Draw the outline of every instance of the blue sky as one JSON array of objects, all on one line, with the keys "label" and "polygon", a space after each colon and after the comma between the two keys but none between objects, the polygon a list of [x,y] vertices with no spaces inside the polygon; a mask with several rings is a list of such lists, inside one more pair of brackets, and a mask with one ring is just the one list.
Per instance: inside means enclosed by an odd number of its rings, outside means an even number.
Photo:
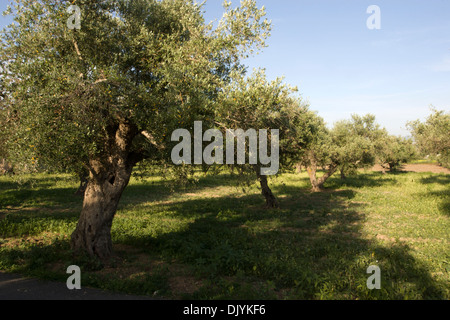
[{"label": "blue sky", "polygon": [[[300,93],[323,118],[331,125],[338,120],[349,118],[353,113],[360,114],[372,113],[377,116],[377,121],[393,134],[408,135],[405,125],[407,121],[426,118],[430,113],[430,104],[440,110],[450,111],[450,1],[446,0],[304,0],[258,0],[259,6],[265,5],[268,19],[272,20],[273,30],[266,49],[259,55],[246,61],[250,68],[263,67],[271,79],[283,75],[287,83],[298,86]],[[371,15],[366,12],[369,5],[377,5],[381,11],[381,30],[369,30],[366,23]],[[205,8],[208,20],[221,17],[221,0],[209,0]],[[232,5],[238,5],[238,1],[234,0]]]},{"label": "blue sky", "polygon": [[[450,110],[450,0],[258,0],[258,6],[266,6],[267,16],[273,25],[272,35],[267,42],[269,46],[261,54],[246,61],[250,69],[264,67],[270,80],[283,75],[287,83],[297,86],[302,97],[331,125],[336,121],[349,118],[353,113],[360,114],[373,113],[379,123],[393,134],[408,135],[405,125],[407,121],[426,118],[430,113],[430,105],[440,110]],[[366,22],[371,15],[366,12],[369,5],[378,5],[381,10],[381,30],[368,30]],[[223,12],[222,0],[208,0],[204,10],[207,21],[220,18]],[[10,22],[10,18],[0,17],[0,29]],[[4,11],[9,0],[0,0],[0,10]],[[233,6],[239,5],[239,0],[232,0]]]}]

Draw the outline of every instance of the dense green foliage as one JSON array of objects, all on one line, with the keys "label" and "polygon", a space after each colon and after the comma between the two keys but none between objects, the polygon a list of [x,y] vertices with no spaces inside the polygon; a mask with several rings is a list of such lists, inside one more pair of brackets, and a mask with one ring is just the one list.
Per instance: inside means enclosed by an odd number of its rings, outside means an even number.
[{"label": "dense green foliage", "polygon": [[415,147],[410,139],[406,139],[401,137],[387,135],[380,140],[377,155],[378,160],[382,167],[386,169],[391,171],[395,171],[399,169],[401,165],[406,163],[411,160],[416,156],[417,152]]},{"label": "dense green foliage", "polygon": [[11,25],[1,34],[0,61],[6,61],[0,90],[3,94],[3,115],[7,120],[6,133],[9,157],[28,166],[49,168],[53,170],[75,172],[81,177],[89,175],[84,193],[85,201],[77,227],[72,236],[72,248],[77,254],[84,251],[106,260],[112,255],[111,228],[118,204],[136,165],[146,160],[170,163],[171,133],[182,127],[191,127],[195,121],[205,121],[205,127],[213,125],[214,108],[220,91],[234,81],[233,75],[240,75],[246,70],[239,61],[264,46],[271,24],[266,20],[264,8],[258,9],[255,0],[244,0],[234,10],[229,2],[224,2],[225,13],[215,28],[204,21],[201,4],[187,0],[124,0],[78,1],[77,6],[83,13],[79,29],[70,27],[67,21],[73,18],[67,12],[70,1],[43,0],[38,2],[27,0],[17,0],[14,9],[10,8],[16,23]]},{"label": "dense green foliage", "polygon": [[82,9],[82,29],[68,29],[67,21],[70,16],[66,11],[71,2],[51,0],[36,1],[20,0],[13,11],[15,21],[1,37],[0,60],[7,62],[3,67],[7,76],[3,77],[1,83],[6,115],[10,124],[6,127],[11,158],[33,165],[39,163],[48,168],[78,171],[88,166],[91,159],[103,161],[110,156],[111,138],[120,124],[126,123],[146,135],[136,135],[131,149],[142,158],[163,158],[161,145],[170,144],[170,134],[177,128],[192,125],[193,121],[212,119],[213,107],[218,90],[231,81],[230,73],[244,70],[239,59],[263,47],[270,28],[263,9],[257,9],[255,1],[243,1],[241,7],[234,9],[226,2],[226,12],[216,28],[204,21],[200,5],[184,0],[157,1],[153,0],[78,1],[77,5]]},{"label": "dense green foliage", "polygon": [[433,113],[427,118],[425,122],[421,122],[420,120],[408,123],[411,132],[418,148],[422,155],[434,158],[442,165],[450,169],[450,113],[446,113],[443,111],[433,110]]},{"label": "dense green foliage", "polygon": [[[327,128],[322,118],[315,114],[309,113],[298,125],[301,129],[297,130],[305,135],[298,140],[307,142],[303,147],[298,149],[297,156],[302,165],[306,167],[309,174],[314,191],[318,191],[323,188],[325,182],[330,177],[339,169],[343,178],[349,173],[354,173],[359,168],[364,168],[372,166],[375,162],[376,146],[384,131],[379,126],[376,122],[374,116],[369,114],[365,116],[353,115],[351,119],[347,120],[343,120],[335,123],[332,129]],[[316,174],[318,167],[326,168],[326,172],[322,177],[318,178]]]},{"label": "dense green foliage", "polygon": [[383,131],[376,122],[375,116],[369,114],[364,116],[353,115],[351,119],[340,121],[335,124],[331,133],[332,137],[332,143],[335,147],[332,157],[333,161],[339,165],[340,170],[344,173],[349,171],[352,172],[359,168],[367,168],[375,165],[376,151],[376,144],[382,136]]},{"label": "dense green foliage", "polygon": [[[0,269],[65,280],[65,267],[71,264],[83,266],[83,283],[113,290],[174,298],[229,299],[268,299],[449,299],[448,247],[449,209],[448,175],[367,173],[360,170],[373,166],[377,160],[393,171],[413,157],[416,146],[422,154],[436,157],[441,164],[450,166],[450,114],[436,111],[423,123],[417,121],[409,124],[415,142],[391,136],[377,124],[373,115],[357,116],[338,122],[331,127],[297,95],[297,89],[278,79],[270,81],[261,69],[248,76],[241,59],[263,48],[271,27],[254,0],[245,0],[234,10],[228,2],[224,3],[225,14],[216,26],[204,22],[201,5],[187,0],[81,0],[76,3],[83,9],[82,28],[71,30],[67,25],[69,0],[16,0],[16,6],[8,10],[14,14],[15,23],[2,33],[0,51],[0,158],[8,158],[22,171],[35,172],[33,176],[0,177]],[[126,190],[132,170],[139,162],[145,168],[167,171],[174,164],[170,162],[171,133],[181,128],[192,131],[194,121],[202,121],[204,129],[280,130],[280,174],[269,183],[259,172],[262,163],[236,166],[242,175],[229,175],[218,166],[200,173],[197,167],[180,167],[174,180],[140,171],[141,180],[133,180]],[[98,233],[112,238],[117,256],[101,262],[92,256],[71,256],[69,236],[79,225],[78,240],[93,243]],[[84,203],[73,195],[77,184],[61,171],[89,176],[90,195]],[[367,266],[378,264],[383,271],[382,290],[366,290]],[[261,189],[251,184],[244,193],[236,187],[250,172],[252,181],[259,180]],[[188,171],[198,183],[186,191],[180,184]],[[306,167],[308,175],[289,173],[296,163]],[[107,227],[90,237],[82,238],[93,226]],[[180,276],[188,284],[186,288],[177,288]],[[262,206],[261,191],[266,196],[266,208]],[[340,169],[342,180],[332,177]]]}]

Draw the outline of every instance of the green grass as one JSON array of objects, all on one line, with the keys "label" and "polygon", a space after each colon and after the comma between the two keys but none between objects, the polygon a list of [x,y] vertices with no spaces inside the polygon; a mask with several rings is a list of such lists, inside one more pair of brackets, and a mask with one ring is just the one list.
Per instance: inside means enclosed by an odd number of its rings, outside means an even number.
[{"label": "green grass", "polygon": [[[321,193],[310,193],[306,174],[286,174],[271,181],[271,185],[281,204],[281,209],[264,210],[264,201],[257,187],[249,188],[245,194],[237,185],[237,178],[226,174],[201,176],[198,185],[187,190],[167,188],[163,180],[156,175],[142,180],[133,180],[125,192],[111,230],[116,256],[107,266],[86,257],[72,257],[69,248],[69,239],[79,215],[82,199],[73,195],[78,184],[68,176],[41,174],[23,178],[23,182],[33,178],[33,183],[17,183],[9,177],[0,177],[0,270],[62,281],[67,280],[66,268],[74,263],[82,268],[82,285],[126,293],[148,295],[172,299],[450,299],[450,249],[449,245],[450,215],[450,175],[418,173],[382,174],[365,172],[344,181],[334,177],[327,182],[328,189]],[[382,289],[371,291],[367,289],[367,268],[372,265],[380,266],[382,274]]]},{"label": "green grass", "polygon": [[438,163],[438,161],[437,160],[429,159],[415,159],[417,160],[412,160],[407,163],[410,164],[433,164],[437,165]]}]

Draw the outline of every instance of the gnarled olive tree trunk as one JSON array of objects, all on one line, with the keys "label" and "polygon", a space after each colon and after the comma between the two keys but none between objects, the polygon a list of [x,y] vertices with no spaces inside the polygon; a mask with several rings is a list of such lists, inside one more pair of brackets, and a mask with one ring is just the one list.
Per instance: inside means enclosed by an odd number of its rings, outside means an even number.
[{"label": "gnarled olive tree trunk", "polygon": [[312,152],[309,152],[307,159],[308,164],[307,165],[307,170],[310,180],[312,187],[312,191],[315,192],[319,192],[323,190],[324,184],[328,178],[329,178],[337,171],[338,167],[338,165],[333,164],[329,166],[327,170],[323,176],[319,178],[317,178],[317,162]]},{"label": "gnarled olive tree trunk", "polygon": [[99,177],[91,176],[89,180],[85,191],[82,212],[76,229],[72,236],[72,249],[77,252],[84,251],[90,255],[98,257],[101,259],[106,259],[112,255],[112,249],[111,230],[113,219],[117,210],[119,201],[126,186],[128,185],[131,174],[131,170],[122,170],[124,171],[107,174],[109,175],[104,174]]},{"label": "gnarled olive tree trunk", "polygon": [[264,197],[266,201],[266,207],[269,208],[278,208],[279,206],[278,202],[276,198],[273,194],[268,184],[268,181],[267,176],[263,175],[260,174],[260,168],[256,166],[255,170],[262,190],[262,194]]},{"label": "gnarled olive tree trunk", "polygon": [[133,126],[123,123],[112,131],[109,144],[109,154],[103,157],[99,160],[91,160],[89,164],[90,175],[84,195],[84,200],[81,214],[76,229],[73,233],[71,239],[71,246],[73,251],[78,252],[85,252],[91,256],[106,260],[112,255],[111,227],[121,197],[124,190],[129,183],[133,167],[137,162],[137,157],[130,150],[133,138],[137,135],[137,131]]}]

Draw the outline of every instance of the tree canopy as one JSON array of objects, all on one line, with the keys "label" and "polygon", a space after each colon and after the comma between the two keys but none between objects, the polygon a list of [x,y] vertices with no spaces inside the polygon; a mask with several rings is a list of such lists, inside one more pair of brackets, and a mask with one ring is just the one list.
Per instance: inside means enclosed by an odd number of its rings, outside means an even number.
[{"label": "tree canopy", "polygon": [[412,135],[416,145],[421,154],[425,156],[430,156],[438,161],[442,165],[450,169],[450,113],[433,109],[432,110],[432,114],[427,118],[425,122],[418,120],[408,123],[408,127]]},{"label": "tree canopy", "polygon": [[[297,154],[299,162],[307,169],[311,182],[313,191],[318,191],[322,189],[326,180],[332,176],[339,168],[344,178],[346,172],[354,172],[357,168],[361,168],[373,165],[375,162],[375,149],[376,143],[384,132],[376,122],[375,116],[369,114],[364,116],[352,115],[351,119],[339,121],[334,124],[333,128],[329,129],[321,117],[310,112],[299,125],[304,130],[297,130],[304,133],[304,138],[298,138],[298,141],[304,141],[305,145]],[[324,168],[325,172],[321,177],[317,177],[317,171],[319,167]]]},{"label": "tree canopy", "polygon": [[[267,176],[276,174],[285,167],[290,165],[290,159],[289,155],[292,151],[292,142],[295,138],[295,130],[299,128],[294,125],[305,115],[308,109],[308,105],[304,103],[300,97],[296,96],[297,88],[284,83],[282,78],[278,78],[272,81],[268,81],[264,70],[256,70],[253,74],[247,77],[243,77],[224,89],[219,96],[220,103],[216,109],[216,125],[227,133],[231,130],[241,130],[246,133],[256,129],[254,139],[248,138],[248,146],[246,146],[246,158],[250,159],[253,153],[253,161],[238,164],[241,173],[249,173],[258,179],[268,207],[277,207],[277,202],[269,187]],[[264,171],[271,172],[265,175]],[[260,130],[265,130],[264,135]]]},{"label": "tree canopy", "polygon": [[[220,130],[226,141],[220,139],[206,148],[205,154],[216,155],[208,158],[207,164],[227,164],[231,154],[233,168],[259,182],[268,208],[276,207],[278,203],[269,186],[268,175],[300,163],[307,169],[314,192],[321,190],[327,179],[340,170],[342,177],[364,167],[372,166],[377,158],[394,169],[412,155],[412,146],[409,141],[388,135],[377,123],[374,115],[354,116],[350,119],[337,122],[330,129],[317,113],[309,110],[309,104],[297,94],[298,89],[284,83],[284,79],[268,80],[264,70],[260,69],[248,76],[244,58],[263,49],[270,34],[271,24],[265,17],[265,9],[257,7],[256,0],[241,0],[240,6],[234,8],[225,0],[223,18],[216,24],[206,22],[203,16],[203,5],[189,0],[79,0],[75,2],[67,0],[16,0],[6,13],[14,15],[14,23],[6,28],[0,37],[0,124],[3,129],[0,135],[0,158],[6,157],[26,168],[42,168],[75,173],[87,181],[81,215],[71,241],[73,249],[104,259],[111,257],[112,247],[110,231],[119,201],[136,165],[146,161],[178,167],[173,158],[175,144],[174,133],[183,130],[194,133],[200,126],[202,130]],[[450,164],[449,143],[450,115],[437,111],[424,123],[417,121],[409,124],[416,144],[422,152],[434,155],[443,163]],[[218,152],[219,143],[236,139],[244,148],[225,155]],[[67,9],[74,4],[80,9],[81,17],[79,28],[70,27],[71,12]],[[201,141],[194,141],[192,147],[199,149],[215,137],[202,134]],[[319,168],[325,169],[322,177],[317,175]]]},{"label": "tree canopy", "polygon": [[394,136],[386,134],[385,136],[381,138],[379,142],[379,146],[377,149],[377,159],[381,166],[386,169],[390,171],[395,171],[399,169],[401,165],[413,159],[417,152],[412,140],[397,136]]},{"label": "tree canopy", "polygon": [[166,141],[172,129],[208,117],[211,113],[212,97],[221,88],[231,70],[243,69],[239,62],[249,51],[261,48],[270,28],[269,22],[262,20],[265,11],[257,9],[254,1],[244,1],[241,7],[232,10],[226,3],[227,11],[216,29],[204,22],[200,5],[181,0],[161,1],[142,0],[130,1],[78,1],[77,5],[82,9],[82,26],[80,30],[68,30],[66,23],[69,15],[66,11],[70,1],[18,1],[15,22],[2,37],[1,61],[8,61],[6,68],[10,75],[1,84],[11,110],[19,117],[11,137],[18,153],[13,157],[30,159],[31,154],[50,166],[71,169],[88,165],[89,159],[104,157],[110,150],[108,139],[119,123],[126,122],[133,126],[136,133],[146,132],[152,139],[133,139],[133,151],[138,159],[153,156],[153,148]]},{"label": "tree canopy", "polygon": [[78,172],[87,171],[90,176],[85,195],[83,210],[76,230],[72,236],[72,248],[106,259],[111,253],[110,229],[119,199],[130,178],[134,165],[145,159],[167,159],[171,132],[196,120],[211,120],[217,95],[231,80],[231,74],[245,71],[240,59],[263,48],[270,31],[264,8],[258,9],[254,0],[243,0],[238,8],[232,8],[230,3],[224,2],[225,13],[216,28],[204,21],[201,5],[187,0],[123,0],[77,1],[82,17],[80,29],[70,29],[68,25],[70,1],[48,0],[18,0],[8,11],[14,15],[14,23],[6,29],[1,38],[0,60],[4,62],[1,88],[8,121],[8,144],[14,147],[10,157],[34,164]]}]

